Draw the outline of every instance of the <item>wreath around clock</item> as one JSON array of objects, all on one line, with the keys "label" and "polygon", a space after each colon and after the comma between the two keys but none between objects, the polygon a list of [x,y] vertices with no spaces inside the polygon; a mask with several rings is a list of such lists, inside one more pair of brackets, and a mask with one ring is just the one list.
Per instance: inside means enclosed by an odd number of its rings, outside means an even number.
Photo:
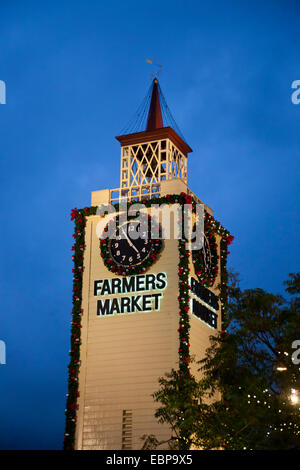
[{"label": "wreath around clock", "polygon": [[[157,259],[163,247],[163,243],[161,239],[153,239],[149,238],[150,247],[148,248],[149,252],[146,258],[139,263],[131,266],[123,266],[117,262],[112,255],[110,249],[110,244],[111,240],[108,236],[107,238],[100,238],[100,253],[104,263],[108,270],[116,274],[125,276],[130,275],[135,275],[144,273]],[[112,220],[104,227],[104,232],[108,232],[110,227],[115,222]],[[155,224],[154,227],[155,233],[161,233],[161,228],[159,224]],[[148,223],[152,220],[150,216],[148,216]],[[135,222],[135,220],[131,220],[128,222]]]},{"label": "wreath around clock", "polygon": [[211,258],[210,262],[210,266],[206,270],[202,261],[202,249],[198,250],[193,250],[192,255],[194,266],[195,272],[199,280],[204,286],[208,287],[213,287],[218,271],[218,255],[216,238],[214,233],[210,230],[205,227],[205,236],[209,246]]}]

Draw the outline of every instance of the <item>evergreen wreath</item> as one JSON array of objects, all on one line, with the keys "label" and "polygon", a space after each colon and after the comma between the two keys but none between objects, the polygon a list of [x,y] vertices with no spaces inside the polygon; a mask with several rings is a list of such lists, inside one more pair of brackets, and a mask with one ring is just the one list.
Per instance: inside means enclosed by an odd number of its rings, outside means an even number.
[{"label": "evergreen wreath", "polygon": [[[109,247],[109,243],[110,237],[100,238],[100,253],[104,263],[108,270],[115,274],[124,276],[141,274],[145,272],[157,259],[163,247],[163,243],[161,239],[149,239],[151,245],[150,249],[149,254],[142,262],[137,265],[124,267],[115,262],[113,258],[110,253]],[[109,230],[114,224],[113,220],[110,220],[104,229],[104,232],[109,232]],[[154,222],[154,231],[159,234],[161,231],[160,226]],[[155,220],[149,216],[148,216],[148,222]]]}]

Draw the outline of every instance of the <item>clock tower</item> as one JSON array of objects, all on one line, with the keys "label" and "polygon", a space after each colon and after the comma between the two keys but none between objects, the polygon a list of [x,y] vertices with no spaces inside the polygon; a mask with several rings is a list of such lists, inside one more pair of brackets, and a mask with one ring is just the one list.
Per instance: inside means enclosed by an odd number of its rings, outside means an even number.
[{"label": "clock tower", "polygon": [[[72,210],[71,217],[75,224],[73,254],[73,300],[69,375],[66,414],[65,449],[96,449],[101,450],[142,449],[142,435],[153,434],[160,440],[167,440],[171,435],[170,427],[158,423],[154,415],[157,406],[151,394],[158,389],[158,378],[173,369],[182,375],[191,372],[197,376],[197,365],[190,364],[190,356],[202,359],[209,344],[209,336],[221,329],[226,297],[226,269],[227,247],[233,237],[214,219],[212,209],[200,200],[187,186],[187,170],[188,156],[192,151],[177,127],[165,102],[158,80],[154,78],[145,101],[138,124],[142,129],[136,127],[115,138],[121,143],[120,188],[92,191],[91,206]],[[161,238],[160,223],[153,224],[152,209],[164,204],[168,209],[190,207],[195,221],[198,206],[203,207],[204,227],[203,242],[200,249],[191,249],[182,237],[175,237],[175,227],[169,237]],[[139,219],[130,218],[130,209],[134,203],[142,203],[145,209]],[[150,222],[142,236],[142,222]],[[122,221],[120,215],[127,211],[129,216]],[[153,226],[158,229],[154,236]]]}]

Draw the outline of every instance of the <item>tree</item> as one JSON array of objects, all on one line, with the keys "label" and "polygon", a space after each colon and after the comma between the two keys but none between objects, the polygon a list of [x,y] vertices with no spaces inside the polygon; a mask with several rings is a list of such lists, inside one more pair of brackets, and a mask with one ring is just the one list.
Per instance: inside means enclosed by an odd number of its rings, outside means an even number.
[{"label": "tree", "polygon": [[192,375],[184,377],[172,368],[171,372],[158,379],[160,389],[153,394],[154,400],[162,405],[156,411],[155,415],[159,423],[168,423],[172,432],[172,436],[166,441],[158,441],[155,435],[143,436],[144,441],[143,449],[152,449],[167,443],[170,449],[188,450],[194,442],[194,435],[196,428],[196,422],[195,417],[198,411],[198,406],[195,399],[198,395],[199,385],[196,380]]},{"label": "tree", "polygon": [[[227,325],[226,329],[211,338],[211,344],[206,352],[206,356],[198,363],[203,376],[198,383],[194,377],[179,377],[175,371],[159,379],[160,389],[154,395],[154,399],[161,404],[155,415],[161,422],[168,423],[174,434],[168,443],[181,449],[189,449],[192,445],[204,449],[299,449],[300,425],[299,403],[296,403],[300,387],[299,366],[291,361],[292,347],[293,341],[300,338],[299,306],[300,274],[291,274],[285,283],[287,292],[292,296],[287,302],[282,296],[269,293],[261,289],[240,290],[238,276],[230,272],[229,278],[228,301],[225,321]],[[154,448],[161,444],[154,436],[148,436],[145,447]],[[216,392],[221,392],[221,399],[216,399]]]},{"label": "tree", "polygon": [[[206,356],[200,363],[203,376],[200,386],[201,392],[210,397],[215,390],[221,390],[223,394],[222,400],[212,405],[215,409],[214,415],[214,425],[210,427],[206,437],[206,446],[234,449],[284,449],[299,448],[300,424],[299,405],[290,402],[291,391],[300,389],[299,367],[291,361],[291,347],[294,340],[300,338],[299,301],[293,298],[286,302],[282,296],[268,293],[261,289],[241,290],[236,275],[230,274],[229,300],[227,311],[227,329],[212,340]],[[287,282],[289,294],[299,294],[299,275],[291,274]]]}]

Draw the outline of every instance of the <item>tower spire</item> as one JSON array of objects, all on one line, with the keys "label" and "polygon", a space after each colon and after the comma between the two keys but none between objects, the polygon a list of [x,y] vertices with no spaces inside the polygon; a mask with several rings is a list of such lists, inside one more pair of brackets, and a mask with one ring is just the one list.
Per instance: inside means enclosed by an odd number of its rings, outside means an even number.
[{"label": "tower spire", "polygon": [[151,100],[148,115],[146,129],[146,131],[151,131],[155,129],[162,128],[163,126],[163,121],[161,109],[160,99],[158,85],[158,81],[156,77],[155,77],[153,81],[152,92]]}]

